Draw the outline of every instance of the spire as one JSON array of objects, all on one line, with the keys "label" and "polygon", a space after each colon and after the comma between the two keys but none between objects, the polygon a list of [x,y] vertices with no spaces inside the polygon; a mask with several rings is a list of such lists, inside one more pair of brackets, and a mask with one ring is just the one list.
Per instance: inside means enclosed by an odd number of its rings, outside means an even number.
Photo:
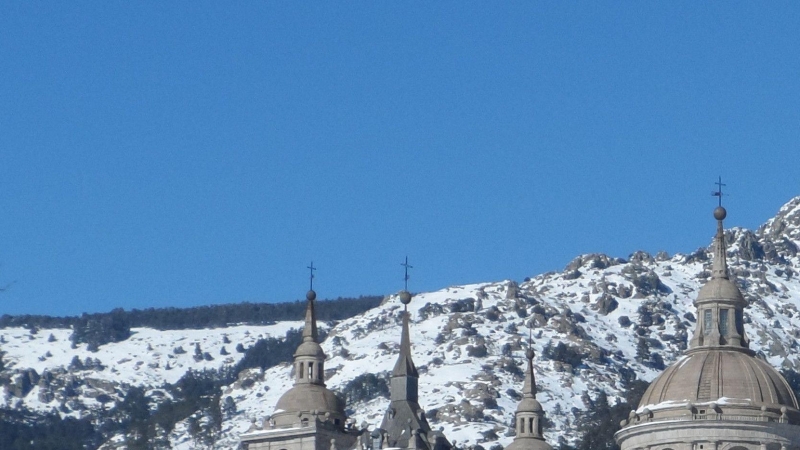
[{"label": "spire", "polygon": [[404,310],[402,314],[402,327],[400,349],[400,353],[392,374],[393,377],[400,377],[409,376],[418,378],[418,372],[411,358],[411,350],[409,324],[409,315],[407,307],[410,302],[412,297],[407,288],[409,278],[408,269],[414,267],[408,264],[408,258],[406,255],[404,263],[400,265],[404,267],[404,288],[399,294],[399,299],[404,306]]},{"label": "spire", "polygon": [[401,301],[406,305],[402,314],[402,327],[400,347],[400,354],[393,370],[392,377],[406,377],[404,376],[418,377],[418,373],[411,357],[411,350],[409,324],[409,314],[407,310],[407,305],[406,301],[410,301],[410,294],[406,291],[401,291],[400,296]]},{"label": "spire", "polygon": [[712,278],[728,278],[726,254],[726,249],[724,233],[723,222],[727,214],[725,208],[718,206],[714,211],[714,216],[717,220],[717,230],[715,238],[714,251],[714,257],[712,269]]},{"label": "spire", "polygon": [[410,318],[408,306],[413,296],[407,291],[408,272],[409,266],[407,256],[405,262],[401,264],[405,269],[404,283],[405,287],[398,295],[399,299],[404,306],[402,313],[402,327],[400,345],[400,353],[393,370],[390,382],[390,402],[379,429],[384,433],[386,445],[382,448],[395,447],[406,449],[429,450],[450,450],[452,446],[440,433],[433,432],[425,417],[424,409],[418,403],[418,387],[419,375],[411,357],[411,343],[409,326]]},{"label": "spire", "polygon": [[526,353],[527,363],[527,369],[523,389],[523,397],[535,398],[537,393],[535,380],[535,376],[533,366],[533,360],[535,353],[531,346],[529,347]]},{"label": "spire", "polygon": [[307,305],[305,319],[305,324],[302,335],[303,339],[303,342],[317,342],[318,336],[315,312],[314,303],[316,296],[316,292],[310,289],[306,295],[307,301]]},{"label": "spire", "polygon": [[314,271],[316,270],[312,260],[310,264],[307,268],[309,269],[309,278],[310,286],[306,296],[308,302],[306,311],[305,324],[303,331],[303,342],[317,342],[318,336],[315,313],[314,306],[314,301],[316,298],[316,294],[313,289]]}]

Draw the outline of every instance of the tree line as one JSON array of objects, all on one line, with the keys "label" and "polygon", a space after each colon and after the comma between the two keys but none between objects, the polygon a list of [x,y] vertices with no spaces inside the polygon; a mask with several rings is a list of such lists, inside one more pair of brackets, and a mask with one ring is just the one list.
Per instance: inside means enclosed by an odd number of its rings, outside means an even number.
[{"label": "tree line", "polygon": [[[78,335],[72,339],[75,343],[94,341],[104,343],[117,341],[126,339],[131,327],[146,327],[164,330],[197,329],[216,327],[223,327],[236,324],[255,325],[266,325],[285,320],[302,320],[307,302],[298,300],[293,302],[275,303],[257,303],[247,302],[232,304],[212,305],[183,308],[153,308],[125,310],[120,307],[106,313],[83,314],[78,316],[20,315],[0,315],[0,328],[23,327],[35,331],[41,328],[71,328],[78,331]],[[338,321],[354,316],[379,305],[383,296],[361,296],[356,298],[340,298],[319,301],[316,306],[317,319],[324,321]]]}]

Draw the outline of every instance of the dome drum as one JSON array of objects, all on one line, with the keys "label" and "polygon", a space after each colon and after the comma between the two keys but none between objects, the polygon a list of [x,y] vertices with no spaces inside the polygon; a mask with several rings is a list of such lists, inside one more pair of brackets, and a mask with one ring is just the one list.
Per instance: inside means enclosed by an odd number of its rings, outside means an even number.
[{"label": "dome drum", "polygon": [[799,438],[797,426],[785,423],[755,421],[721,420],[702,420],[680,421],[680,419],[673,419],[627,426],[617,433],[618,439],[623,440],[626,445],[622,448],[637,449],[656,449],[693,450],[701,448],[712,450],[727,450],[736,448],[777,450],[786,449],[795,449],[794,443]]},{"label": "dome drum", "polygon": [[783,407],[771,407],[766,405],[728,404],[721,406],[714,402],[695,404],[689,402],[683,403],[671,402],[666,405],[654,405],[653,410],[646,408],[631,412],[628,418],[619,423],[622,428],[648,423],[653,423],[663,421],[722,421],[775,423],[795,425],[800,423],[800,411],[793,408]]}]

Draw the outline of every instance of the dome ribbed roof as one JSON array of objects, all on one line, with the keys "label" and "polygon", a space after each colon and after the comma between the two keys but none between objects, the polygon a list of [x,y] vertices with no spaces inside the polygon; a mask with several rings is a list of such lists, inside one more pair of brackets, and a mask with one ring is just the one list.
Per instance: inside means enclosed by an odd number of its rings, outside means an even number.
[{"label": "dome ribbed roof", "polygon": [[332,391],[321,385],[309,384],[303,385],[296,385],[281,396],[276,405],[276,410],[299,412],[310,412],[317,411],[321,414],[328,412],[334,415],[344,416],[344,404]]},{"label": "dome ribbed roof", "polygon": [[716,402],[721,398],[754,405],[777,405],[798,408],[797,401],[791,389],[781,375],[769,364],[752,356],[747,352],[721,349],[691,352],[668,368],[651,383],[641,400],[639,408],[648,407],[666,402],[691,403]]},{"label": "dome ribbed roof", "polygon": [[516,411],[519,412],[542,412],[543,409],[539,401],[534,398],[530,397],[524,397],[519,404]]},{"label": "dome ribbed roof", "polygon": [[554,448],[548,444],[545,440],[537,438],[528,437],[524,438],[517,438],[511,443],[505,447],[505,450],[551,450]]},{"label": "dome ribbed roof", "polygon": [[294,354],[294,357],[302,356],[322,358],[324,360],[326,357],[322,348],[321,345],[316,342],[311,341],[301,342]]},{"label": "dome ribbed roof", "polygon": [[699,291],[696,303],[711,300],[727,300],[745,303],[745,301],[740,291],[733,281],[727,278],[712,278],[703,285]]}]

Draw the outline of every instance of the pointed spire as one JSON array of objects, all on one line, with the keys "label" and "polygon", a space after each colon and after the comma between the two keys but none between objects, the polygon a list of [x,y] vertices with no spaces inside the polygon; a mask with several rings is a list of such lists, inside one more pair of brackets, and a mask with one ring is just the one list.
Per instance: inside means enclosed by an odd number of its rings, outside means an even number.
[{"label": "pointed spire", "polygon": [[535,376],[533,366],[533,360],[535,353],[531,346],[529,347],[526,353],[527,361],[527,369],[523,389],[523,397],[535,398],[537,393],[536,387]]},{"label": "pointed spire", "polygon": [[316,297],[316,292],[310,289],[306,295],[307,301],[307,306],[305,318],[305,324],[302,335],[303,339],[303,342],[317,342],[318,336],[314,305],[314,301]]},{"label": "pointed spire", "polygon": [[725,208],[718,206],[714,211],[714,216],[717,220],[717,231],[715,237],[714,260],[713,258],[712,275],[713,278],[728,278],[726,250],[723,222],[727,214]]},{"label": "pointed spire", "polygon": [[[400,349],[400,353],[392,374],[393,377],[409,376],[418,377],[418,373],[411,357],[411,349],[409,323],[409,315],[406,305],[406,310],[403,311]],[[402,302],[407,294],[409,301],[410,299],[410,294],[406,291],[402,291],[400,295]]]}]

